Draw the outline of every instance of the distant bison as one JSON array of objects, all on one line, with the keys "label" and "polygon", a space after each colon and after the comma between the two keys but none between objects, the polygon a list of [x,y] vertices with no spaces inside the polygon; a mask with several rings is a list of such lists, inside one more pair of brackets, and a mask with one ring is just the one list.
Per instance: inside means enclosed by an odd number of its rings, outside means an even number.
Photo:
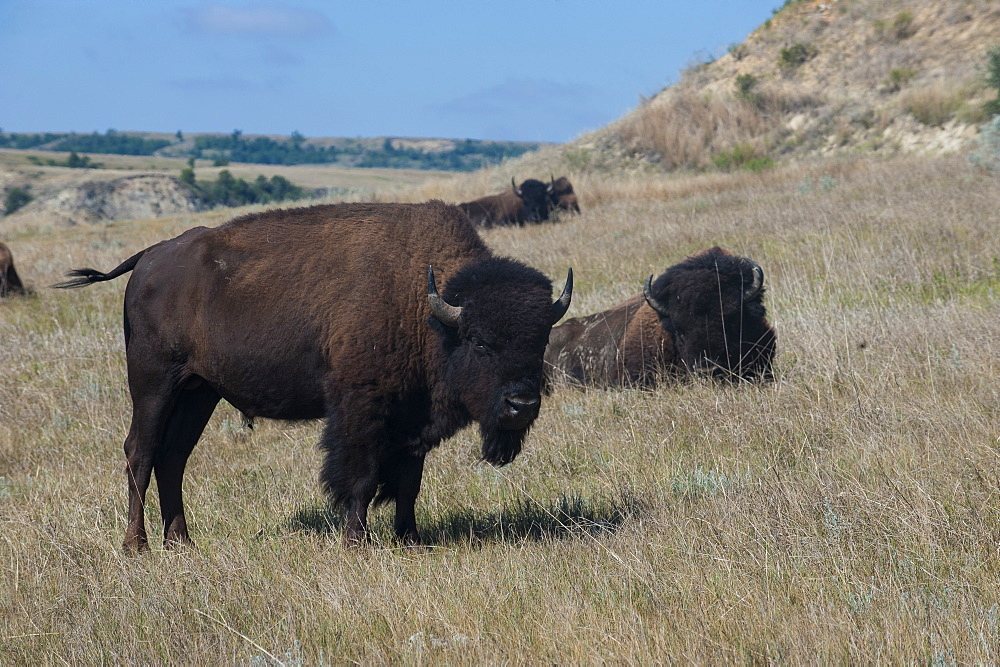
[{"label": "distant bison", "polygon": [[705,373],[724,378],[747,380],[770,379],[776,339],[762,302],[764,273],[751,259],[732,255],[718,246],[695,254],[667,270],[653,282],[651,275],[645,286],[644,293],[603,312],[569,320],[552,330],[545,356],[547,378],[599,386],[653,386],[661,374]]},{"label": "distant bison", "polygon": [[0,241],[0,298],[15,294],[25,294],[26,291],[14,267],[13,256],[9,247],[4,243]]},{"label": "distant bison", "polygon": [[550,206],[549,197],[552,186],[535,179],[526,179],[519,188],[512,177],[511,183],[512,189],[499,194],[488,196],[458,205],[468,216],[474,225],[488,227],[542,222],[549,219]]},{"label": "distant bison", "polygon": [[[133,419],[125,444],[129,500],[125,547],[138,550],[148,546],[142,508],[152,473],[157,479],[166,545],[189,542],[181,489],[186,462],[219,400],[224,398],[247,416],[294,420],[324,418],[322,485],[346,512],[345,542],[365,539],[369,504],[395,500],[395,533],[408,544],[420,542],[414,512],[426,453],[467,424],[479,422],[484,460],[501,466],[515,459],[539,410],[544,350],[551,326],[566,313],[572,294],[571,270],[561,296],[553,303],[549,278],[520,262],[493,255],[458,208],[434,201],[422,204],[342,204],[263,212],[240,217],[214,229],[198,227],[139,252],[108,273],[78,268],[59,287],[80,287],[133,272],[125,291],[124,330]],[[439,294],[435,277],[446,280]]]},{"label": "distant bison", "polygon": [[563,211],[571,213],[580,213],[580,209],[577,198],[572,185],[567,177],[563,176],[558,179],[550,179],[551,182],[549,195],[551,208],[556,211]]}]

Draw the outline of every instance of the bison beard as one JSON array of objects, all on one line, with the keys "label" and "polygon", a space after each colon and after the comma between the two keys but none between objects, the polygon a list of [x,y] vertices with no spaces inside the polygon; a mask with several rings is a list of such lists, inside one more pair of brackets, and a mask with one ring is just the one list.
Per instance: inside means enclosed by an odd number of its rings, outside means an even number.
[{"label": "bison beard", "polygon": [[522,444],[530,429],[530,424],[521,430],[504,430],[498,426],[499,418],[492,418],[480,422],[480,432],[482,440],[481,455],[483,460],[497,466],[502,466],[512,462],[521,450]]}]

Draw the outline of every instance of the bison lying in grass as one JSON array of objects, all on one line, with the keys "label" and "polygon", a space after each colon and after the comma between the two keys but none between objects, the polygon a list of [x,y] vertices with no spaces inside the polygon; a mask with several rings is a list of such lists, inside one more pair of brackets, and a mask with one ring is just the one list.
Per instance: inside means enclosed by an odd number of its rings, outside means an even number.
[{"label": "bison lying in grass", "polygon": [[704,373],[723,378],[751,381],[770,378],[776,342],[775,333],[767,321],[763,300],[763,270],[750,259],[733,255],[717,246],[695,254],[668,269],[655,280],[650,276],[642,293],[604,312],[571,319],[552,330],[545,356],[547,377],[551,381],[565,380],[575,383],[606,387],[633,385],[651,387],[663,374],[675,376],[691,373]]},{"label": "bison lying in grass", "polygon": [[566,176],[563,176],[558,179],[550,178],[550,206],[555,212],[580,213],[580,209],[577,197],[574,191],[572,184]]},{"label": "bison lying in grass", "polygon": [[497,195],[491,195],[457,205],[467,214],[474,225],[484,227],[519,225],[542,222],[549,219],[552,184],[547,185],[537,179],[527,179],[518,187],[512,177],[511,184],[512,188]]},{"label": "bison lying in grass", "polygon": [[[190,542],[181,495],[186,462],[219,400],[225,399],[247,416],[280,419],[324,419],[322,485],[346,511],[345,540],[354,543],[367,535],[367,513],[371,502],[396,501],[395,533],[407,543],[419,543],[414,510],[427,453],[466,424],[479,422],[483,459],[500,466],[514,460],[540,408],[544,350],[551,328],[565,313],[572,297],[572,271],[561,296],[553,303],[550,280],[533,268],[490,252],[459,208],[432,201],[424,204],[344,204],[262,212],[240,217],[214,229],[198,227],[141,251],[108,273],[78,268],[59,287],[80,287],[132,273],[125,291],[124,332],[133,421],[124,444],[129,501],[125,548],[142,549],[148,545],[142,509],[152,473],[157,477],[165,544]],[[439,293],[435,277],[445,280]]]}]

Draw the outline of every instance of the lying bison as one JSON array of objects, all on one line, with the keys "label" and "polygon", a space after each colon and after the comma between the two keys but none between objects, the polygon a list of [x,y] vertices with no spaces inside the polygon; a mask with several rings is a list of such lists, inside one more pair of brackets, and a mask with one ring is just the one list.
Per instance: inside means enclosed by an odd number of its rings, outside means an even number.
[{"label": "lying bison", "polygon": [[25,294],[26,291],[15,269],[13,261],[13,256],[8,246],[4,243],[0,241],[0,298],[15,294]]},{"label": "lying bison", "polygon": [[652,277],[645,284],[644,293],[601,313],[572,319],[552,330],[545,356],[547,378],[604,387],[627,385],[652,386],[662,374],[706,373],[725,378],[748,380],[769,379],[775,350],[775,333],[767,321],[763,300],[763,270],[750,259],[733,255],[717,246],[695,254],[667,270],[653,282]]},{"label": "lying bison", "polygon": [[580,209],[577,198],[572,185],[567,177],[563,176],[558,179],[550,178],[550,207],[557,212],[580,213]]},{"label": "lying bison", "polygon": [[552,186],[535,179],[526,179],[519,188],[512,177],[511,183],[512,189],[499,194],[488,196],[458,205],[468,216],[474,225],[486,227],[512,225],[521,225],[548,220],[550,209],[549,197]]},{"label": "lying bison", "polygon": [[[185,463],[219,400],[224,398],[247,416],[294,420],[324,418],[322,485],[346,512],[345,541],[355,542],[367,536],[367,511],[372,502],[396,501],[395,533],[407,543],[419,543],[414,511],[426,453],[471,421],[479,422],[483,459],[499,466],[514,460],[539,410],[544,350],[551,326],[565,314],[571,299],[572,271],[560,297],[553,303],[550,280],[536,270],[511,259],[493,255],[458,208],[435,201],[423,204],[337,204],[243,215],[215,229],[200,227],[142,250],[108,273],[78,268],[59,287],[78,287],[132,273],[125,291],[124,332],[133,420],[125,442],[129,499],[125,547],[138,550],[148,545],[142,510],[151,474],[156,474],[166,544],[190,542],[181,498]],[[440,295],[434,278],[446,281]]]}]

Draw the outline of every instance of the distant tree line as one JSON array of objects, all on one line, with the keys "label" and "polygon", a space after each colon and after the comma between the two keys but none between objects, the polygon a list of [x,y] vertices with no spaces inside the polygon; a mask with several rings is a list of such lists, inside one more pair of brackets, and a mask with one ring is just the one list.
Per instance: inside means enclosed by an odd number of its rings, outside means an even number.
[{"label": "distant tree line", "polygon": [[286,139],[277,140],[260,136],[247,139],[239,129],[228,135],[200,135],[193,138],[193,147],[185,151],[183,133],[178,130],[172,139],[150,139],[130,133],[121,133],[109,128],[104,134],[49,133],[39,134],[0,133],[0,147],[103,154],[152,155],[158,150],[174,145],[171,155],[213,160],[220,167],[229,161],[248,163],[283,165],[312,164],[336,164],[347,167],[373,167],[472,171],[537,149],[540,144],[467,140],[456,141],[448,150],[428,151],[420,148],[401,146],[397,140],[385,139],[380,145],[364,139],[343,140],[338,146],[325,146],[310,142],[298,132],[294,132]]},{"label": "distant tree line", "polygon": [[134,155],[151,155],[156,151],[171,144],[171,141],[162,139],[147,139],[136,136],[118,133],[115,129],[108,129],[104,135],[95,132],[91,134],[59,133],[26,134],[16,133],[0,133],[0,147],[20,149],[41,148],[45,150],[62,151],[71,151],[87,153]]},{"label": "distant tree line", "polygon": [[310,145],[301,134],[294,131],[288,140],[279,141],[266,137],[246,138],[237,130],[229,135],[204,135],[195,137],[192,157],[218,159],[222,157],[234,162],[287,165],[336,163],[344,166],[449,170],[454,171],[470,171],[536,150],[539,144],[520,144],[501,142],[462,140],[448,150],[432,152],[410,147],[394,147],[392,139],[385,139],[381,146],[371,147],[358,140],[348,142],[344,147]]},{"label": "distant tree line", "polygon": [[16,149],[30,149],[70,136],[66,134],[44,133],[38,134],[16,133],[4,133],[0,132],[0,147]]},{"label": "distant tree line", "polygon": [[193,168],[187,167],[181,171],[180,180],[197,195],[212,205],[233,207],[251,204],[265,204],[300,199],[312,194],[305,189],[295,185],[287,179],[278,175],[267,177],[260,175],[253,181],[248,181],[235,177],[227,170],[222,170],[214,181],[196,180]]},{"label": "distant tree line", "polygon": [[148,139],[120,133],[110,128],[105,134],[94,133],[87,135],[79,135],[73,134],[53,145],[52,150],[72,151],[90,153],[132,155],[152,155],[158,150],[171,144],[171,140],[161,139]]}]

